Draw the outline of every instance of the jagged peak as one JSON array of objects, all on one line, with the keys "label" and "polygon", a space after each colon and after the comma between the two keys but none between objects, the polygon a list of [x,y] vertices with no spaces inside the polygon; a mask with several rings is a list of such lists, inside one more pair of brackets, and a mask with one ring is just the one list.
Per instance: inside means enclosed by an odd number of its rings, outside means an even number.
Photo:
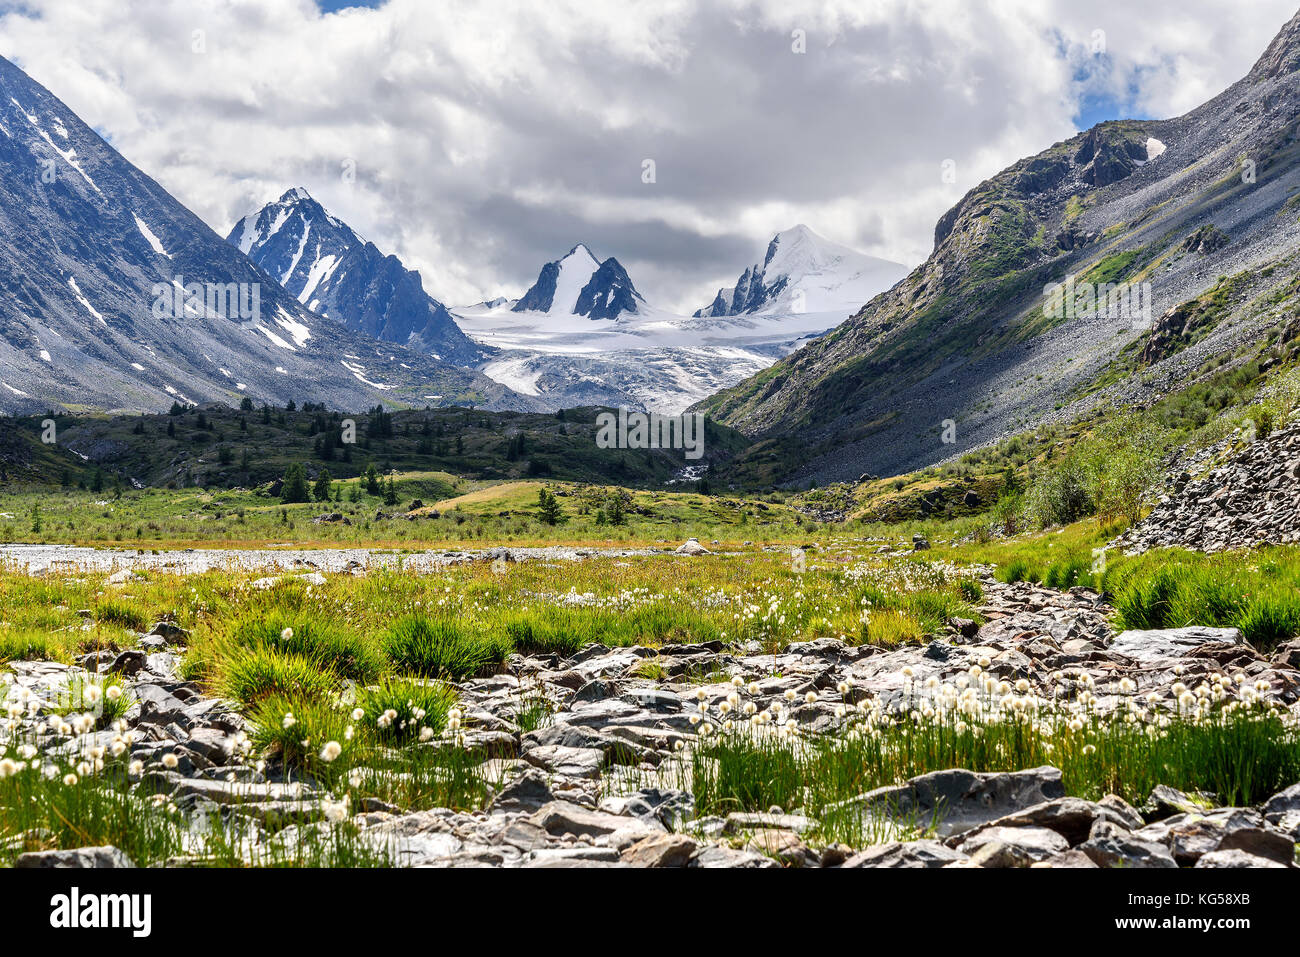
[{"label": "jagged peak", "polygon": [[314,201],[306,189],[302,187],[292,187],[279,197],[278,203],[283,204],[293,204],[299,202]]},{"label": "jagged peak", "polygon": [[1255,84],[1296,72],[1300,67],[1300,11],[1280,29],[1249,73],[1246,78]]}]

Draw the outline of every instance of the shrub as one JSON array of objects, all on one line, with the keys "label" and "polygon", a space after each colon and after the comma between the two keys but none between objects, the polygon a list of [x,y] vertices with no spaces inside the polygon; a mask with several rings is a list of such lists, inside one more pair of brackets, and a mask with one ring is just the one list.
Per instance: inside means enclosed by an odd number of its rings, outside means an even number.
[{"label": "shrub", "polygon": [[[457,704],[458,696],[454,689],[441,682],[424,682],[407,679],[392,678],[358,692],[356,705],[365,711],[362,721],[367,733],[384,742],[398,742],[418,739],[421,728],[426,727],[438,735],[444,730],[449,710]],[[378,725],[378,717],[391,710],[397,715],[383,726]]]},{"label": "shrub", "polygon": [[924,635],[924,630],[919,622],[908,614],[891,609],[873,611],[868,620],[862,624],[860,634],[862,642],[880,646],[890,647],[901,644],[919,642]]},{"label": "shrub", "polygon": [[[350,715],[334,703],[297,695],[276,693],[263,698],[250,712],[251,740],[268,757],[279,760],[286,770],[305,773],[327,784],[337,781],[351,765],[351,755],[358,745],[355,733],[349,736],[348,728],[352,726]],[[321,752],[332,742],[338,745],[341,753],[331,761]]]},{"label": "shrub", "polygon": [[251,648],[235,649],[220,663],[218,685],[221,694],[247,705],[253,705],[270,696],[292,696],[312,700],[324,700],[336,690],[338,678],[328,665],[320,660],[295,654],[284,654],[262,644]]},{"label": "shrub", "polygon": [[383,657],[375,643],[341,624],[327,618],[311,617],[306,613],[290,614],[274,611],[268,614],[243,616],[234,623],[230,632],[233,641],[244,648],[264,646],[284,653],[317,660],[327,666],[340,676],[365,683],[375,681],[383,671]]},{"label": "shrub", "polygon": [[107,624],[112,624],[138,632],[143,631],[147,625],[147,618],[145,612],[134,604],[122,599],[109,597],[99,600],[92,610],[96,621]]},{"label": "shrub", "polygon": [[509,639],[477,636],[470,633],[456,620],[442,617],[434,618],[423,615],[409,615],[392,623],[381,639],[382,646],[393,666],[404,672],[424,677],[458,679],[474,676],[502,663],[511,650]]},{"label": "shrub", "polygon": [[1085,464],[1079,456],[1071,455],[1049,472],[1035,481],[1026,497],[1025,506],[1031,520],[1040,527],[1068,524],[1095,512],[1096,505],[1090,491],[1092,478]]}]

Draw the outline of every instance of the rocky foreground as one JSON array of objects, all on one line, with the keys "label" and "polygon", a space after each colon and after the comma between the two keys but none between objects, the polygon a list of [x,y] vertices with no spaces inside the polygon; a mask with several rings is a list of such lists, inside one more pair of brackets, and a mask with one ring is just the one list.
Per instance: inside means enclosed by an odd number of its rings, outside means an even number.
[{"label": "rocky foreground", "polygon": [[[958,680],[978,665],[984,674],[1052,700],[1086,687],[1100,712],[1140,703],[1153,711],[1186,709],[1192,690],[1210,680],[1219,695],[1267,700],[1294,713],[1300,710],[1300,642],[1265,658],[1229,629],[1192,628],[1112,634],[1105,605],[1087,588],[1060,592],[1025,583],[983,582],[986,624],[954,619],[945,638],[889,651],[827,639],[792,644],[779,653],[720,644],[609,648],[593,644],[572,658],[513,657],[505,673],[461,683],[465,744],[486,755],[501,786],[484,812],[407,811],[372,799],[348,809],[309,782],[289,781],[249,755],[243,718],[231,706],[175,676],[185,631],[162,621],[131,650],[88,657],[75,667],[45,662],[12,663],[13,696],[50,702],[84,667],[130,676],[133,785],[190,817],[245,818],[253,831],[291,821],[287,834],[352,816],[366,841],[395,851],[397,862],[411,865],[556,867],[667,866],[720,867],[825,866],[1293,867],[1300,830],[1300,782],[1257,807],[1216,807],[1214,796],[1157,788],[1140,808],[1112,795],[1095,802],[1066,796],[1058,769],[1042,767],[1008,773],[942,770],[856,797],[851,803],[883,816],[905,813],[938,823],[932,837],[857,847],[816,845],[816,822],[793,809],[697,818],[674,756],[692,747],[704,724],[718,725],[738,677],[757,710],[777,710],[803,733],[833,729],[848,706],[867,701],[884,713],[899,708],[914,691]],[[114,847],[23,853],[17,866],[130,866],[130,860]],[[85,745],[50,730],[40,709],[19,716],[11,734],[40,741],[46,759]],[[523,694],[544,696],[553,719],[538,729],[522,733],[512,719]],[[115,732],[98,731],[95,742],[107,747]],[[653,662],[657,680],[641,677]]]}]

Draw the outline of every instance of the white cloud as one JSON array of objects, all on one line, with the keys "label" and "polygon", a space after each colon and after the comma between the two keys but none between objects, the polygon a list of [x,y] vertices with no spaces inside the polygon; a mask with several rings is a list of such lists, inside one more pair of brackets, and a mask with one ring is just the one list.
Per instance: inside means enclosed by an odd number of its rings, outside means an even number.
[{"label": "white cloud", "polygon": [[[681,308],[700,306],[760,253],[769,235],[798,222],[876,255],[914,264],[928,253],[936,217],[982,178],[1071,134],[1082,97],[1107,96],[1129,111],[1162,117],[1186,111],[1243,75],[1293,10],[1280,0],[1259,0],[1249,9],[1210,0],[1102,0],[1087,7],[1069,1],[752,0],[590,3],[573,0],[392,0],[381,8],[321,16],[310,0],[172,0],[31,0],[0,18],[0,52],[22,66],[219,232],[290,186],[302,185],[367,238],[421,271],[429,292],[452,304],[523,291],[541,264],[581,241],[622,261],[651,302]],[[958,182],[943,185],[938,172],[943,159],[953,159]],[[658,183],[640,182],[644,158],[656,160]],[[791,52],[791,30],[806,31],[807,53]],[[1098,30],[1104,32],[1105,56],[1091,51]],[[358,177],[350,186],[340,174],[350,160]],[[205,52],[193,52],[198,30]]]}]

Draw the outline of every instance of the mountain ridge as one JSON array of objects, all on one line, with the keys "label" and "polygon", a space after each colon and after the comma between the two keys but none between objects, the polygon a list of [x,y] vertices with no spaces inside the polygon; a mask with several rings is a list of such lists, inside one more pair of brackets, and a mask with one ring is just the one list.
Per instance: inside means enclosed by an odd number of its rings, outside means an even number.
[{"label": "mountain ridge", "polygon": [[237,406],[245,397],[282,404],[290,400],[327,402],[336,409],[359,410],[381,403],[419,405],[458,402],[530,409],[536,403],[481,376],[348,331],[307,311],[271,278],[114,149],[55,96],[6,59],[0,58],[0,323],[0,413],[38,412],[46,409],[158,411],[177,403],[222,402]]},{"label": "mountain ridge", "polygon": [[[838,328],[751,379],[696,406],[760,441],[755,455],[777,456],[784,482],[847,480],[861,473],[891,474],[923,467],[1027,427],[1077,413],[1118,393],[1094,388],[1118,359],[1151,333],[1148,328],[1055,318],[1044,312],[1044,289],[1073,275],[1087,281],[1149,284],[1155,318],[1210,289],[1221,276],[1274,261],[1299,239],[1294,218],[1284,215],[1290,191],[1300,186],[1300,157],[1293,126],[1300,107],[1296,80],[1298,17],[1289,22],[1246,77],[1184,116],[1161,120],[1107,121],[1017,162],[967,192],[936,224],[934,251],[901,282],[875,297]],[[1223,233],[1226,243],[1183,247],[1208,227]],[[944,422],[954,423],[955,442],[943,442]]]},{"label": "mountain ridge", "polygon": [[308,309],[381,341],[396,343],[458,365],[476,366],[487,354],[463,334],[444,305],[425,291],[420,273],[407,269],[397,256],[384,253],[324,209],[304,188],[290,188],[276,201],[238,220],[226,239],[272,275]]}]

